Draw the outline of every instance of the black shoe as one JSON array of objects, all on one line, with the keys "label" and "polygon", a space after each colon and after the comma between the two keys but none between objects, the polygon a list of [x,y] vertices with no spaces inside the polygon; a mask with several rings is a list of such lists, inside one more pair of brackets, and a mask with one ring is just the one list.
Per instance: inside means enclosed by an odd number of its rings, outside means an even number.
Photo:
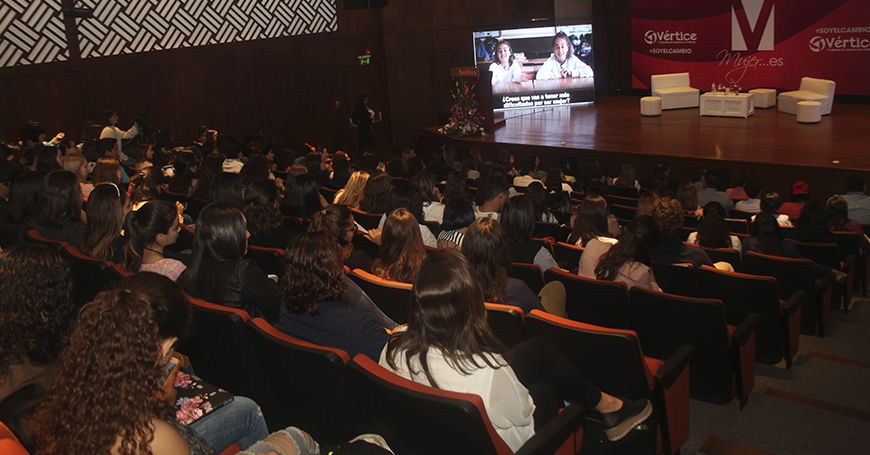
[{"label": "black shoe", "polygon": [[623,406],[618,410],[614,412],[601,414],[605,434],[611,442],[616,442],[623,438],[633,429],[648,419],[652,412],[652,406],[649,400],[644,399],[639,401],[627,400],[623,400]]}]

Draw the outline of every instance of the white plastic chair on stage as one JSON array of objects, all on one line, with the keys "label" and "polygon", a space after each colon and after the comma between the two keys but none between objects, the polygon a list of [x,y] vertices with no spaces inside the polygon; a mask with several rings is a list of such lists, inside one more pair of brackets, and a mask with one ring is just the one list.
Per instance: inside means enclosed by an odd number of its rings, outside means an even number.
[{"label": "white plastic chair on stage", "polygon": [[785,92],[779,94],[778,99],[778,111],[797,116],[798,110],[797,106],[799,101],[816,101],[822,104],[821,115],[828,115],[831,113],[836,83],[834,81],[804,77],[801,81],[800,87],[798,91]]},{"label": "white plastic chair on stage", "polygon": [[699,107],[699,102],[700,90],[690,87],[690,75],[687,73],[680,73],[656,75],[651,76],[651,87],[652,95],[662,98],[662,110],[692,107]]}]

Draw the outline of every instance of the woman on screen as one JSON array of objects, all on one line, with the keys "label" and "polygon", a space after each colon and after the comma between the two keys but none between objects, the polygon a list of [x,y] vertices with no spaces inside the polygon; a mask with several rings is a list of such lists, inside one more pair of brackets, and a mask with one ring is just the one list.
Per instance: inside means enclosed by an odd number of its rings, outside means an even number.
[{"label": "woman on screen", "polygon": [[587,65],[574,55],[573,48],[567,35],[563,32],[558,32],[553,39],[553,53],[537,73],[536,78],[537,80],[565,78],[590,77],[594,77],[592,68]]},{"label": "woman on screen", "polygon": [[526,74],[522,72],[520,63],[515,58],[510,44],[507,40],[502,40],[497,43],[495,55],[493,57],[493,62],[490,67],[489,71],[492,72],[492,86],[502,82],[522,82],[530,80],[530,75]]}]

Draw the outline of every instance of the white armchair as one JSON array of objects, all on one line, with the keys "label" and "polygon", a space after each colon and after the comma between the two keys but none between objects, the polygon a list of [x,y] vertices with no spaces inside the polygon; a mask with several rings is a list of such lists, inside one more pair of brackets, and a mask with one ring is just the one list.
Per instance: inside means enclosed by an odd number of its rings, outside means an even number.
[{"label": "white armchair", "polygon": [[700,94],[699,90],[691,87],[689,73],[675,73],[673,74],[653,75],[651,78],[651,86],[652,96],[662,97],[662,110],[692,107],[698,107]]},{"label": "white armchair", "polygon": [[778,111],[795,115],[797,114],[797,103],[801,101],[816,101],[822,103],[822,115],[827,115],[831,113],[835,88],[835,81],[805,77],[801,79],[800,87],[798,91],[784,92],[779,94],[778,99]]}]

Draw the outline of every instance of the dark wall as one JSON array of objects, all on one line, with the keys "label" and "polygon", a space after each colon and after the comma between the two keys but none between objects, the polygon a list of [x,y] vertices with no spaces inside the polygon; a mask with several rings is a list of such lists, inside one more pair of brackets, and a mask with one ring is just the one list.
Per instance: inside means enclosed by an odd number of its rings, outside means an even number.
[{"label": "dark wall", "polygon": [[[342,2],[337,2],[339,18],[338,32],[100,58],[77,61],[0,69],[0,131],[14,139],[27,119],[38,119],[50,135],[61,130],[78,138],[83,120],[100,121],[103,109],[118,110],[122,127],[128,127],[135,113],[148,112],[151,124],[172,130],[179,145],[193,140],[199,123],[238,135],[259,128],[277,137],[281,144],[297,149],[305,142],[337,149],[356,150],[355,131],[347,124],[357,94],[368,93],[371,107],[383,113],[385,122],[374,124],[377,148],[402,147],[414,141],[422,128],[436,125],[438,112],[449,109],[450,67],[473,65],[472,32],[476,30],[552,25],[576,19],[588,20],[589,9],[594,11],[596,83],[599,90],[631,89],[630,0],[581,0],[582,8],[564,0],[555,0],[563,16],[556,17],[554,0],[447,0],[434,2],[395,1],[383,9],[342,10]],[[370,49],[374,65],[361,70],[357,57]]]},{"label": "dark wall", "polygon": [[339,31],[330,33],[90,59],[0,70],[0,97],[4,100],[0,115],[0,129],[10,138],[17,136],[23,123],[29,119],[38,119],[50,135],[59,130],[78,137],[82,121],[91,119],[102,123],[102,110],[118,110],[121,127],[128,127],[136,113],[147,112],[152,125],[173,130],[176,143],[187,143],[194,138],[197,125],[203,124],[241,136],[247,131],[259,128],[277,137],[282,144],[296,148],[306,141],[333,149],[350,146],[353,133],[347,120],[354,107],[347,100],[356,96],[346,93],[347,69],[359,66],[357,57],[369,49],[376,55],[383,55],[383,40],[380,10],[339,10]]}]

